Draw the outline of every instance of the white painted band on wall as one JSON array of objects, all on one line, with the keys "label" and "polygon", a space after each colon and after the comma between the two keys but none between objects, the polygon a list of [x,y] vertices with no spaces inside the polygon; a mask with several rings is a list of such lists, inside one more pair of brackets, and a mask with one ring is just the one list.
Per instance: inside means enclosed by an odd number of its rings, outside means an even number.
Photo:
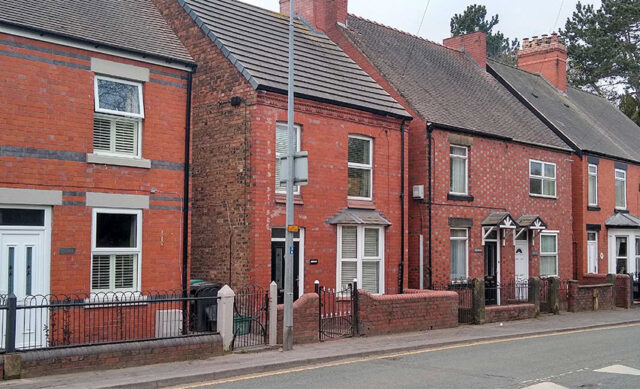
[{"label": "white painted band on wall", "polygon": [[149,81],[149,69],[132,65],[115,62],[92,57],[91,60],[91,70],[96,73],[132,80],[147,82]]},{"label": "white painted band on wall", "polygon": [[62,191],[56,190],[42,190],[28,189],[6,188],[0,188],[0,204],[32,205],[62,205]]},{"label": "white painted band on wall", "polygon": [[149,209],[149,196],[145,195],[114,194],[108,193],[100,193],[86,192],[86,206],[91,207],[119,208],[130,209]]}]

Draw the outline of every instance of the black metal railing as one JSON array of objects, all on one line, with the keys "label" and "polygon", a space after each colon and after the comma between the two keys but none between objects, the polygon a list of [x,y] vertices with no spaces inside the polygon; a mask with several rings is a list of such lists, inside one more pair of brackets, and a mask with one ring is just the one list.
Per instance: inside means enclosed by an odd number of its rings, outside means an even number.
[{"label": "black metal railing", "polygon": [[473,299],[473,291],[472,284],[470,279],[455,279],[448,283],[442,283],[440,284],[434,283],[431,289],[441,291],[453,291],[457,292],[459,298],[458,311],[458,323],[467,324],[473,323],[473,313],[472,309]]},{"label": "black metal railing", "polygon": [[318,313],[319,317],[319,341],[349,337],[351,337],[358,332],[357,326],[358,292],[356,281],[348,284],[345,289],[340,290],[323,287],[316,283],[316,292],[319,297]]},{"label": "black metal railing", "polygon": [[494,305],[509,305],[525,303],[529,302],[529,287],[528,280],[521,280],[523,281],[506,282],[490,285],[485,285],[485,306]]},{"label": "black metal railing", "polygon": [[250,287],[236,292],[234,300],[233,336],[232,349],[238,349],[262,346],[266,344],[267,340],[269,296],[269,292],[257,287]]},{"label": "black metal railing", "polygon": [[[7,352],[46,349],[152,340],[212,334],[217,330],[211,316],[205,314],[211,310],[200,308],[217,306],[218,296],[199,297],[179,290],[164,291],[124,292],[35,296],[18,299],[12,295],[0,300],[0,331],[3,335],[0,351]],[[202,318],[197,315],[206,315]]]},{"label": "black metal railing", "polygon": [[629,274],[632,279],[632,292],[633,300],[635,300],[631,303],[636,303],[640,304],[640,272],[635,272],[637,273],[633,273]]}]

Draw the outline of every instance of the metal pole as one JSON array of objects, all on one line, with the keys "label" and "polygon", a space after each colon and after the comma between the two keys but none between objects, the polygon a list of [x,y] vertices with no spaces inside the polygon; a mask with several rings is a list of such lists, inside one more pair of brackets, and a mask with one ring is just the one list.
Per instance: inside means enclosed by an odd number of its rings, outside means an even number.
[{"label": "metal pole", "polygon": [[286,222],[287,226],[286,233],[285,274],[284,318],[283,333],[283,351],[290,351],[293,347],[293,254],[294,250],[293,245],[293,235],[288,228],[294,224],[294,202],[293,195],[294,187],[294,159],[296,136],[294,129],[294,16],[294,0],[290,0],[289,28],[289,57],[288,80],[288,142],[287,165],[288,169],[287,173],[286,196]]}]

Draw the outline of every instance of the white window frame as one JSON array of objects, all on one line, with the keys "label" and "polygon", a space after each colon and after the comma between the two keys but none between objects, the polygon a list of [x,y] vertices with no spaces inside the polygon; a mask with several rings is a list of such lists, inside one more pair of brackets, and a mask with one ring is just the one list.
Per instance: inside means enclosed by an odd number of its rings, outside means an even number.
[{"label": "white window frame", "polygon": [[[369,170],[370,172],[369,192],[370,196],[369,197],[351,196],[348,195],[348,199],[354,200],[358,200],[371,201],[373,198],[373,139],[374,138],[360,135],[349,135],[347,139],[358,139],[365,140],[369,142],[369,149],[370,163],[368,164],[355,163],[349,162],[347,157],[348,165],[348,169],[350,168],[358,169],[363,170]],[[348,153],[348,144],[347,146],[347,155]],[[348,175],[348,170],[347,171],[347,177]]]},{"label": "white window frame", "polygon": [[[599,251],[599,245],[598,238],[599,240],[599,235],[598,231],[587,231],[587,264],[588,268],[587,273],[590,274],[596,274],[598,273],[599,263],[598,264],[599,259],[598,255]],[[595,270],[593,273],[591,270],[589,260],[589,245],[590,243],[594,243],[595,247]],[[589,238],[589,234],[595,234],[595,240],[590,240]]]},{"label": "white window frame", "polygon": [[[91,247],[91,261],[90,286],[92,294],[101,293],[128,292],[137,292],[141,290],[142,250],[142,210],[103,208],[92,208]],[[93,289],[93,255],[129,255],[127,254],[137,255],[136,272],[134,279],[135,284],[133,288],[119,289],[112,288],[106,289]],[[136,215],[136,247],[132,248],[100,248],[96,247],[97,219],[97,214],[123,214]],[[113,258],[110,261],[110,284],[115,282]]]},{"label": "white window frame", "polygon": [[[530,159],[529,162],[529,181],[533,178],[541,180],[541,194],[531,192],[531,183],[529,182],[529,195],[536,197],[553,198],[553,199],[557,198],[557,166],[555,163],[542,161],[538,160]],[[548,181],[552,181],[554,185],[554,195],[544,195],[544,180]],[[542,164],[542,175],[540,176],[532,174],[532,163],[538,163]],[[554,169],[554,177],[552,178],[544,176],[545,169],[545,165],[552,165]]]},{"label": "white window frame", "polygon": [[[99,75],[94,75],[94,90],[95,112],[127,117],[140,119],[144,119],[143,85],[143,84],[139,82],[135,82],[117,78],[103,76]],[[140,108],[140,113],[123,112],[109,109],[100,108],[99,99],[99,95],[98,84],[99,80],[103,80],[108,81],[115,82],[128,85],[132,85],[138,87],[138,92]]]},{"label": "white window frame", "polygon": [[[93,143],[92,145],[93,153],[97,155],[101,155],[125,158],[132,159],[141,159],[142,151],[142,121],[139,119],[134,119],[123,117],[117,117],[96,112],[94,115],[94,119],[99,118],[112,121],[112,123],[117,120],[123,121],[129,121],[137,123],[137,129],[135,137],[136,149],[136,155],[132,154],[120,153],[113,151],[98,150],[94,148]],[[114,133],[110,131],[110,137],[115,137]]]},{"label": "white window frame", "polygon": [[[468,278],[469,271],[468,267],[469,267],[469,228],[450,228],[450,244],[451,244],[451,241],[465,241],[465,275],[462,279],[458,278],[454,279],[451,273],[451,262],[452,258],[450,258],[450,279],[452,283],[457,282],[463,282],[463,280]],[[455,230],[460,231],[465,231],[466,235],[465,237],[451,237],[451,231]]]},{"label": "white window frame", "polygon": [[[627,175],[625,170],[619,169],[615,169],[614,176],[614,198],[616,202],[615,209],[624,210],[626,210],[628,205],[627,198]],[[616,192],[616,187],[615,183],[618,181],[622,181],[624,184],[624,205],[625,206],[621,207],[617,205]],[[618,173],[622,173],[623,177],[624,178],[619,178],[617,177]]]},{"label": "white window frame", "polygon": [[[280,170],[280,158],[286,156],[277,152],[277,126],[283,126],[288,127],[288,124],[285,122],[276,122],[276,129],[274,135],[274,145],[276,164],[274,170],[274,177],[277,177],[276,169]],[[294,123],[294,129],[296,132],[296,152],[301,152],[301,126]],[[277,181],[275,184],[275,192],[281,194],[286,194],[286,185],[284,189],[280,189],[280,185]],[[294,194],[299,196],[300,192],[300,185],[294,185]]]},{"label": "white window frame", "polygon": [[[464,172],[464,192],[453,192],[452,187],[453,181],[451,176],[453,172],[450,171],[450,189],[449,193],[456,195],[468,195],[468,167],[469,147],[465,146],[453,145],[453,143],[450,147],[450,169],[451,171],[451,160],[455,158],[456,159],[460,159],[464,160],[465,171]],[[465,151],[465,155],[463,156],[452,154],[451,150],[454,148],[462,149]]]},{"label": "white window frame", "polygon": [[[384,294],[385,288],[385,230],[383,226],[363,225],[337,225],[337,259],[336,286],[337,290],[342,290],[342,251],[342,227],[357,227],[357,254],[355,259],[349,258],[343,261],[357,262],[357,274],[358,288],[362,289],[362,261],[379,261],[378,293],[375,295],[380,295]],[[365,229],[378,229],[379,237],[378,241],[379,245],[379,258],[367,257],[364,256],[364,233]]]},{"label": "white window frame", "polygon": [[[559,231],[545,231],[540,233],[540,237],[539,266],[541,271],[542,256],[555,256],[555,264],[556,274],[546,274],[544,276],[540,270],[540,277],[557,277],[559,272],[559,242],[558,237]],[[556,241],[556,252],[542,252],[542,240],[543,236],[553,236]]]},{"label": "white window frame", "polygon": [[[588,180],[587,184],[588,194],[588,205],[591,206],[597,206],[598,204],[598,165],[594,164],[588,164]],[[590,199],[589,192],[590,188],[589,181],[593,176],[595,180],[595,203],[591,203],[589,199]],[[591,170],[592,168],[596,170],[592,174]]]}]

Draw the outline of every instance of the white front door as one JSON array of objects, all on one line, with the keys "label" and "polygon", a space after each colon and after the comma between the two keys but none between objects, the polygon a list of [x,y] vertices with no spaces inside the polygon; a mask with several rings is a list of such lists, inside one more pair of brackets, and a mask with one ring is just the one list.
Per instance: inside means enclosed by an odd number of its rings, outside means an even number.
[{"label": "white front door", "polygon": [[[527,233],[526,231],[521,234],[525,239],[516,239],[515,244],[515,281],[517,285],[521,285],[525,282],[528,282],[529,276],[529,249],[528,244]],[[517,298],[520,300],[526,300],[528,297],[527,288],[521,287],[516,288]]]},{"label": "white front door", "polygon": [[588,266],[587,273],[598,274],[598,249],[597,232],[587,232],[587,248]]},{"label": "white front door", "polygon": [[[0,294],[7,295],[13,293],[16,297],[18,307],[32,306],[43,301],[42,297],[32,297],[36,295],[43,295],[48,293],[48,276],[45,272],[47,268],[45,260],[45,240],[44,231],[38,230],[0,230]],[[46,346],[45,327],[48,322],[48,309],[18,309],[17,314],[15,343],[17,348],[30,348]],[[3,333],[0,347],[4,347],[5,341]]]}]

